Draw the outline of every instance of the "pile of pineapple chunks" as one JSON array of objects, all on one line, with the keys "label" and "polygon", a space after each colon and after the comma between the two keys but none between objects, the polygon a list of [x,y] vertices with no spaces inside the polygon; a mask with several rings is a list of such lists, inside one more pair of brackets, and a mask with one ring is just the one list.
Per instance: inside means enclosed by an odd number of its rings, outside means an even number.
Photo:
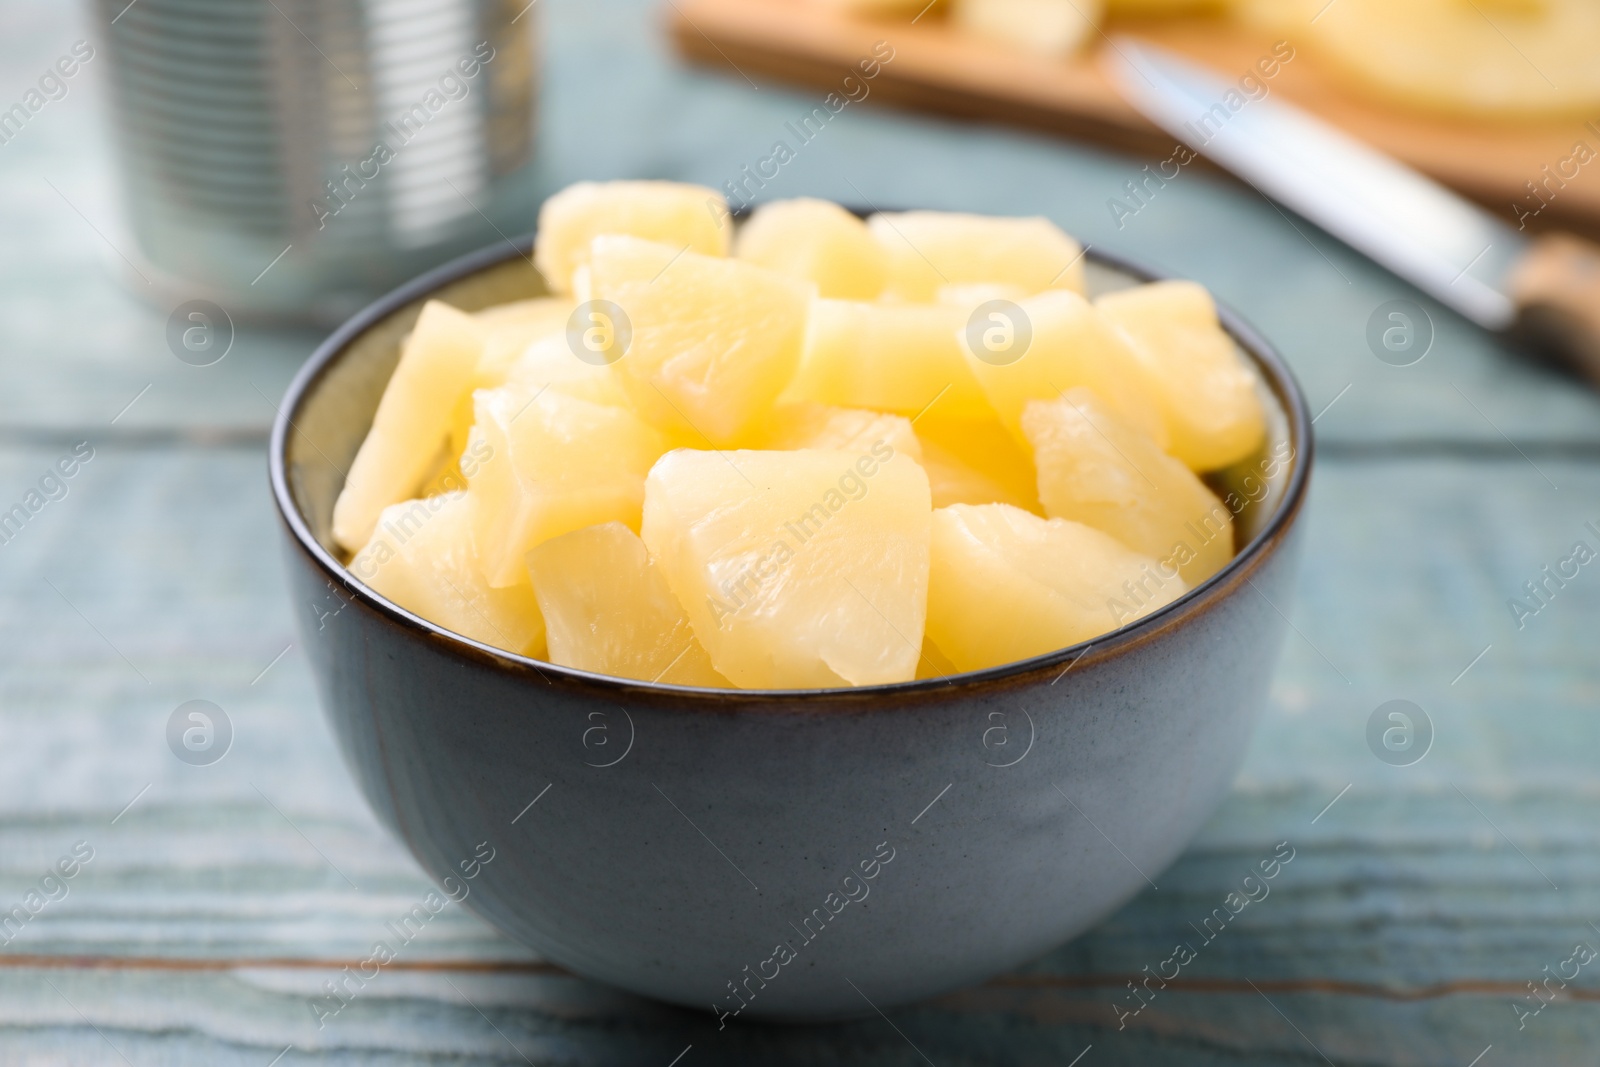
[{"label": "pile of pineapple chunks", "polygon": [[554,294],[469,313],[434,300],[423,306],[334,507],[333,534],[358,579],[403,608],[479,643],[585,671],[675,685],[772,689],[878,685],[992,667],[1089,640],[1165,605],[1224,566],[1234,554],[1233,513],[1197,476],[1256,454],[1265,435],[1259,379],[1220,327],[1209,294],[1194,283],[1164,281],[1085,299],[1081,247],[1048,220],[921,212],[858,217],[827,201],[800,199],[767,203],[737,229],[720,195],[707,188],[663,182],[578,183],[543,206],[534,260]]}]

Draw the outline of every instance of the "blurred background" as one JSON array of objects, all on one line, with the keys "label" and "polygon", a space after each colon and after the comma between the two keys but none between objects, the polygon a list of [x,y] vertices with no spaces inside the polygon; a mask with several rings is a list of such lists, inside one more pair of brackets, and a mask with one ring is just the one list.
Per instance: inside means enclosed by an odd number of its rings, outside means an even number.
[{"label": "blurred background", "polygon": [[[1514,228],[1600,231],[1600,8],[1581,0],[1254,0],[1250,3],[808,3],[803,0],[10,0],[0,18],[0,512],[0,590],[0,915],[21,904],[30,920],[0,928],[0,1064],[609,1063],[1423,1064],[1590,1063],[1600,1031],[1600,984],[1576,946],[1599,946],[1597,574],[1543,584],[1579,541],[1600,550],[1600,406],[1589,387],[1490,335],[1242,182],[1189,160],[1122,102],[1099,62],[1124,31],[1191,56],[1252,100],[1280,94],[1465,192]],[[730,1027],[605,990],[531,957],[458,908],[447,909],[384,980],[320,1030],[306,1004],[428,887],[402,846],[379,829],[341,764],[300,657],[265,477],[266,436],[287,382],[329,327],[373,297],[453,255],[528,232],[542,196],[580,178],[693,180],[752,201],[811,195],[869,208],[916,207],[1049,216],[1086,243],[1204,283],[1284,352],[1317,412],[1317,459],[1301,586],[1273,695],[1233,793],[1179,864],[1106,924],[1010,977],[884,1018],[817,1028]],[[1280,841],[1297,856],[1273,891],[1121,1028],[1112,1004]],[[167,730],[176,708],[197,699],[220,711],[215,759],[185,760]],[[1413,310],[1420,341],[1400,357],[1369,339],[1396,300]],[[1416,738],[1402,753],[1371,740],[1375,714],[1407,700]]]}]

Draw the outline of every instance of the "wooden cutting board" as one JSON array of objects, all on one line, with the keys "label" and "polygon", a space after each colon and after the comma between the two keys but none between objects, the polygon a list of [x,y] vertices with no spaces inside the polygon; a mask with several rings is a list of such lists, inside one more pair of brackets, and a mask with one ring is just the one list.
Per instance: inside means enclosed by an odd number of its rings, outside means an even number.
[{"label": "wooden cutting board", "polygon": [[[1161,160],[1171,155],[1176,143],[1124,103],[1101,68],[1099,53],[1111,47],[1104,38],[1083,57],[1065,61],[1045,60],[970,38],[931,16],[914,24],[848,17],[810,0],[669,0],[669,24],[678,49],[689,58],[749,79],[768,77],[837,92],[844,78],[883,41],[893,48],[893,57],[869,84],[869,99],[980,120],[995,121],[1096,140]],[[1574,119],[1534,122],[1488,123],[1417,114],[1353,92],[1291,35],[1295,55],[1269,83],[1270,89],[1469,196],[1516,227],[1519,212],[1542,207],[1525,183],[1544,183],[1581,142],[1600,154],[1600,124]],[[1234,82],[1271,51],[1276,37],[1222,20],[1174,19],[1118,24],[1110,32],[1127,32],[1195,59]],[[1560,227],[1600,237],[1600,162],[1597,158],[1561,186],[1549,181],[1543,209],[1525,219],[1529,230]]]}]

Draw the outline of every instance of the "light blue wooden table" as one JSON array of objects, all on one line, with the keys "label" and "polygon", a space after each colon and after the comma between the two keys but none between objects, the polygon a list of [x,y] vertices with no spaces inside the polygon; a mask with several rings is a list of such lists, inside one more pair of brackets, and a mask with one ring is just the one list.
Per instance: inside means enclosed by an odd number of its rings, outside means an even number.
[{"label": "light blue wooden table", "polygon": [[[1596,652],[1600,568],[1586,567],[1519,629],[1506,602],[1600,523],[1600,403],[1579,387],[1512,358],[1483,334],[1243,187],[1191,171],[1119,230],[1104,204],[1144,162],[1073,144],[852,106],[785,167],[767,194],[1050,215],[1088,241],[1202,280],[1282,346],[1322,416],[1305,566],[1290,639],[1265,717],[1233,792],[1184,858],[1105,925],[1021,971],[981,987],[869,1021],[821,1028],[714,1027],[706,1018],[637,1001],[543,964],[454,906],[356,1001],[319,1031],[306,1002],[428,889],[417,867],[376,824],[347,776],[318,710],[283,590],[263,453],[274,402],[317,338],[246,331],[221,364],[194,369],[167,352],[164,308],[146,306],[117,279],[119,225],[95,68],[0,151],[0,509],[9,508],[81,441],[94,455],[0,552],[0,910],[18,905],[79,842],[94,855],[0,951],[0,1064],[672,1064],[1054,1064],[1592,1065],[1600,1056],[1600,960],[1584,968],[1535,1016],[1526,984],[1561,970],[1579,942],[1600,948],[1600,672]],[[680,68],[643,0],[541,0],[548,37],[543,152],[550,187],[579,177],[660,176],[718,184],[769,151],[784,122],[814,105],[808,94]],[[1296,852],[1267,899],[1250,906],[1122,1030],[1114,1008],[1131,976],[1169,956],[1252,863],[1286,840]],[[60,0],[13,0],[0,14],[0,100],[10,100],[85,30]],[[1431,354],[1406,369],[1381,364],[1363,340],[1369,313],[1392,298],[1418,299],[1438,325]],[[227,758],[204,768],[175,760],[164,733],[174,707],[194,698],[224,707],[236,733]],[[1391,698],[1420,704],[1437,733],[1429,755],[1408,768],[1381,763],[1365,740],[1370,713]]]}]

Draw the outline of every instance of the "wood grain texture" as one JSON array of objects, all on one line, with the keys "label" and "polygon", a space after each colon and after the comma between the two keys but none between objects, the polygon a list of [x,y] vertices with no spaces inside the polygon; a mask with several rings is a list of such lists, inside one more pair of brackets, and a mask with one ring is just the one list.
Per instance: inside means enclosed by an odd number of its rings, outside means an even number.
[{"label": "wood grain texture", "polygon": [[934,16],[916,23],[855,17],[815,0],[680,0],[669,9],[676,44],[686,56],[711,66],[833,90],[879,40],[892,43],[895,57],[878,78],[877,91],[885,101],[957,116],[1020,125],[1075,137],[1094,137],[1118,147],[1165,156],[1175,147],[1172,137],[1152,125],[1123,100],[1100,65],[1112,47],[1106,35],[1127,32],[1199,61],[1230,83],[1252,72],[1280,39],[1295,46],[1295,56],[1270,83],[1271,89],[1437,179],[1481,201],[1515,225],[1520,216],[1511,205],[1521,204],[1538,225],[1600,230],[1600,177],[1572,168],[1578,175],[1535,196],[1525,184],[1545,182],[1544,168],[1571,158],[1575,141],[1593,142],[1597,134],[1580,118],[1509,122],[1481,122],[1422,114],[1363,95],[1315,58],[1312,34],[1292,25],[1275,34],[1223,19],[1155,19],[1109,24],[1082,56],[1055,61],[976,39]]},{"label": "wood grain texture", "polygon": [[[1203,282],[1249,318],[1284,352],[1317,408],[1340,398],[1316,426],[1322,440],[1360,446],[1501,447],[1506,434],[1526,450],[1600,446],[1600,398],[1526,362],[1515,352],[1329,237],[1285,215],[1245,186],[1197,171],[1184,173],[1134,216],[1117,219],[1106,206],[1146,161],[1087,147],[971,123],[955,125],[852,105],[761,193],[766,199],[809,194],[848,203],[1048,215],[1086,242]],[[151,305],[121,279],[122,263],[109,243],[123,242],[100,72],[91,62],[61,99],[0,150],[0,232],[7,234],[0,275],[0,440],[78,437],[207,442],[264,439],[278,397],[319,337],[261,329],[240,321],[234,350],[214,367],[192,368],[173,357],[164,335],[171,307]],[[585,178],[660,176],[718,186],[768,154],[789,123],[819,104],[822,94],[769,86],[755,92],[735,75],[711,76],[673,61],[646,0],[541,0],[548,30],[543,148],[548,189]],[[88,29],[75,23],[77,7],[21,0],[8,16],[18,29],[0,47],[13,69],[41,69]],[[1431,354],[1411,368],[1385,366],[1368,349],[1365,326],[1377,307],[1396,298],[1412,300],[1430,314],[1436,336]]]},{"label": "wood grain texture", "polygon": [[[1590,1064],[1600,1032],[1600,979],[1587,972],[1519,1032],[1511,1001],[1582,939],[1600,948],[1599,720],[1591,622],[1600,606],[1600,572],[1587,567],[1519,628],[1506,602],[1600,520],[1600,403],[1565,379],[1531,367],[1320,233],[1302,232],[1246,189],[1193,173],[1118,230],[1103,204],[1138,167],[1128,158],[1003,131],[851,109],[805,150],[767,193],[1050,214],[1086,238],[1203,279],[1284,346],[1322,415],[1302,583],[1281,671],[1233,794],[1159,884],[1086,936],[988,985],[878,1018],[818,1028],[730,1026],[628,997],[549,967],[453,905],[339,1016],[318,1030],[307,1001],[429,888],[413,861],[375,822],[342,765],[317,705],[286,597],[262,450],[273,403],[312,340],[261,333],[213,368],[186,368],[164,348],[165,309],[146,308],[113,281],[102,240],[41,181],[47,176],[98,224],[116,213],[94,98],[77,85],[0,155],[0,266],[0,507],[9,507],[76,441],[92,441],[96,455],[0,554],[0,909],[10,909],[77,840],[97,850],[69,890],[0,950],[0,1065],[143,1065],[462,1064],[695,1064],[1032,1065],[1130,1065],[1427,1065],[1508,1064]],[[657,174],[717,184],[759,156],[812,98],[675,68],[639,0],[541,0],[548,27],[546,148],[552,185],[580,177]],[[1112,1005],[1130,977],[1167,956],[1278,841],[1297,849],[1284,873],[1121,1031]],[[22,0],[7,11],[0,49],[8,70],[39,70],[80,34],[72,7]],[[1432,309],[1435,348],[1412,368],[1381,365],[1362,340],[1368,314],[1394,297]],[[1420,703],[1437,728],[1433,750],[1412,768],[1380,764],[1364,740],[1368,715],[1393,697]],[[196,697],[220,704],[236,727],[232,750],[210,768],[179,763],[164,738],[173,708]],[[109,419],[149,382],[156,383],[115,425]]]},{"label": "wood grain texture", "polygon": [[[1584,574],[1519,632],[1503,601],[1600,516],[1600,476],[1585,462],[1542,461],[1558,492],[1514,451],[1482,460],[1355,458],[1323,462],[1316,475],[1305,578],[1281,675],[1235,791],[1187,854],[1147,892],[1096,930],[1006,979],[893,1015],[895,1025],[937,1063],[1062,1064],[1091,1042],[1101,1063],[1299,1063],[1310,1055],[1279,1009],[1336,1062],[1465,1064],[1487,1044],[1522,1049],[1524,1062],[1581,1063],[1571,1042],[1600,1031],[1599,983],[1546,1010],[1520,1034],[1510,1005],[1526,981],[1562,960],[1600,914],[1592,760],[1600,735],[1590,711],[1600,686],[1579,621],[1600,608],[1600,580]],[[0,956],[0,1062],[117,1062],[78,1010],[134,1063],[265,1063],[291,1043],[285,1062],[520,1062],[511,1042],[535,1063],[665,1063],[690,1043],[699,1063],[922,1063],[882,1019],[806,1030],[741,1026],[719,1033],[708,1019],[643,1003],[549,968],[453,906],[342,1014],[318,1031],[307,1001],[429,888],[401,847],[378,828],[351,786],[318,713],[299,649],[254,678],[293,636],[257,450],[175,447],[99,451],[63,499],[0,552],[0,597],[27,610],[6,613],[0,718],[6,772],[0,792],[0,902],[16,901],[74,841],[92,842],[96,859]],[[1418,701],[1438,727],[1434,749],[1414,768],[1386,767],[1367,750],[1363,729],[1370,710],[1395,695]],[[215,767],[186,767],[167,751],[163,728],[173,707],[197,695],[219,703],[237,727],[233,750]],[[1277,841],[1297,851],[1270,894],[1207,945],[1193,930]],[[1195,965],[1120,1032],[1112,1006],[1129,977],[1167,957],[1180,939],[1201,946]],[[22,484],[55,453],[42,447],[0,450],[0,484]]]},{"label": "wood grain texture", "polygon": [[1519,326],[1564,354],[1575,372],[1600,385],[1600,245],[1566,235],[1547,235],[1534,243],[1511,277],[1511,294],[1518,307]]}]

